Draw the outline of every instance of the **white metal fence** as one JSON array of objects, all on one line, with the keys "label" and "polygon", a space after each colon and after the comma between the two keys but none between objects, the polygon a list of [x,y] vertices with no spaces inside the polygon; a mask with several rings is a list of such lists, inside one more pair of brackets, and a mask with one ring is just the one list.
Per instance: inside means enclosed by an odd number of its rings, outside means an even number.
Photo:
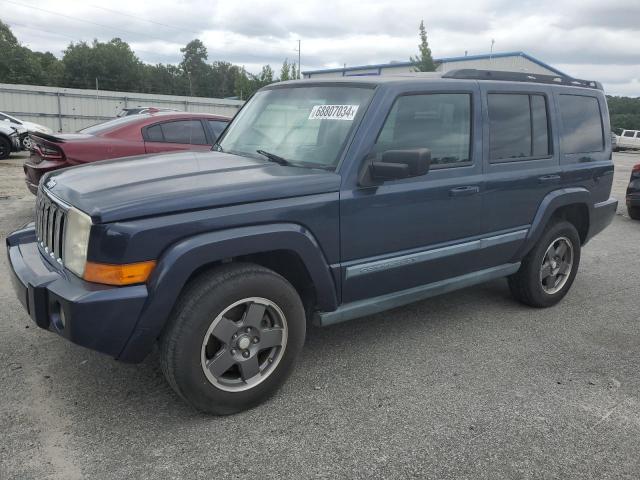
[{"label": "white metal fence", "polygon": [[0,111],[27,121],[35,122],[46,126],[57,132],[74,132],[89,125],[95,124],[115,117],[124,107],[151,106],[169,108],[185,111],[233,116],[244,102],[238,100],[162,95],[123,92],[101,91],[40,86],[4,84],[0,83]]}]

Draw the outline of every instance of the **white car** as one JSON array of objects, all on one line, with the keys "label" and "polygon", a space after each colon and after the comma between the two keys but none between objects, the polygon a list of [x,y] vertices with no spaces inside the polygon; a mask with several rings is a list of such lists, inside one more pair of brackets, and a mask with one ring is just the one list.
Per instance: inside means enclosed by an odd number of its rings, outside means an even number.
[{"label": "white car", "polygon": [[[33,132],[38,132],[48,134],[53,133],[51,129],[45,126],[32,122],[21,120],[5,113],[0,112],[0,120],[9,124],[9,125],[17,128],[19,133],[26,131],[30,133]],[[28,135],[24,135],[22,141],[22,146],[25,150],[29,150],[31,146],[31,141]]]},{"label": "white car", "polygon": [[0,122],[0,160],[8,158],[13,151],[19,151],[21,148],[19,132],[16,127]]},{"label": "white car", "polygon": [[616,148],[621,150],[628,149],[640,149],[640,130],[623,130],[622,134],[619,136],[617,138]]}]

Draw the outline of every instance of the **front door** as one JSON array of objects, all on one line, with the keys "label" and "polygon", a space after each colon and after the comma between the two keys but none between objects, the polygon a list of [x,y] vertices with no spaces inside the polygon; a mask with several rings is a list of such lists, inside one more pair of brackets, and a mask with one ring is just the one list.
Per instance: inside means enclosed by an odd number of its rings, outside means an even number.
[{"label": "front door", "polygon": [[465,89],[449,90],[445,87],[427,92],[416,91],[389,98],[386,120],[370,148],[371,154],[375,155],[387,150],[425,148],[431,150],[432,162],[430,171],[424,176],[383,182],[374,187],[360,187],[356,178],[346,181],[341,192],[341,238],[342,302],[346,303],[399,291],[468,273],[476,269],[479,254],[474,241],[480,233],[482,206],[481,142],[473,142],[474,133],[479,126],[473,115],[480,112],[479,93],[474,86],[465,85]]}]

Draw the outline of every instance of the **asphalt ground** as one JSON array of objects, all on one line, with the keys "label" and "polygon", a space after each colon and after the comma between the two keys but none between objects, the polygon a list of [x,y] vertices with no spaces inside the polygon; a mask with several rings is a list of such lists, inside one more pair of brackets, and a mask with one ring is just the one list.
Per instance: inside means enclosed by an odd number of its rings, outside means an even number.
[{"label": "asphalt ground", "polygon": [[[69,343],[34,326],[14,296],[8,276],[4,241],[0,260],[0,479],[121,479],[334,478],[534,479],[640,478],[640,222],[629,220],[622,204],[611,226],[586,246],[574,287],[558,306],[544,310],[531,309],[514,302],[503,279],[333,327],[310,329],[303,354],[292,377],[273,399],[251,411],[228,417],[204,416],[184,404],[164,382],[156,353],[139,365],[127,365]],[[0,162],[0,234],[4,236],[30,219],[34,201],[22,182],[21,158]],[[615,154],[614,194],[622,201],[632,165],[640,162],[639,154]]]}]

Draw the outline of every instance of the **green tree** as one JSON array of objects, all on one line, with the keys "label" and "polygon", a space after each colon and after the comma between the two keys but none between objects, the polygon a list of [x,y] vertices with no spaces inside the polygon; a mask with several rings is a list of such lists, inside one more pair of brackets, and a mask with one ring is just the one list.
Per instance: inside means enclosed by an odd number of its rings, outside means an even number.
[{"label": "green tree", "polygon": [[235,95],[241,100],[246,100],[255,90],[252,80],[250,76],[246,71],[244,66],[239,69],[239,72],[235,79],[234,84],[234,91]]},{"label": "green tree", "polygon": [[262,68],[260,73],[257,78],[259,83],[263,86],[273,83],[274,79],[274,73],[270,65],[264,65]]},{"label": "green tree", "polygon": [[19,84],[39,84],[52,85],[52,81],[59,80],[60,67],[59,62],[52,54],[48,53],[32,52],[29,48],[25,47],[20,44],[8,25],[0,21],[0,82]]},{"label": "green tree", "polygon": [[290,68],[290,78],[293,79],[299,79],[300,77],[296,67],[296,63],[291,63]]},{"label": "green tree", "polygon": [[621,134],[623,129],[640,130],[640,98],[621,97],[613,96],[608,96],[607,101],[609,109],[611,126],[612,130],[617,134]]},{"label": "green tree", "polygon": [[281,68],[280,81],[285,81],[290,79],[290,64],[288,63],[288,59],[285,59],[283,63]]},{"label": "green tree", "polygon": [[64,86],[91,89],[95,88],[97,78],[99,88],[105,90],[138,91],[142,89],[141,81],[143,76],[143,65],[127,43],[118,38],[114,38],[110,41],[104,43],[96,40],[90,45],[85,42],[71,43],[64,52],[62,62],[64,66]]},{"label": "green tree", "polygon": [[183,54],[183,59],[180,65],[186,76],[190,87],[190,94],[197,96],[207,96],[211,87],[209,81],[211,71],[210,67],[206,62],[208,58],[207,50],[202,41],[198,39],[194,39],[188,43],[185,47],[180,50]]},{"label": "green tree", "polygon": [[414,64],[414,71],[421,72],[435,72],[436,66],[433,60],[430,48],[428,42],[426,29],[423,20],[422,20],[419,27],[419,38],[420,36],[419,52],[418,56],[409,58]]},{"label": "green tree", "polygon": [[223,98],[236,95],[236,81],[237,77],[244,74],[245,75],[239,67],[228,62],[222,61],[216,61],[211,64],[210,69],[209,82],[210,96],[214,97]]}]

